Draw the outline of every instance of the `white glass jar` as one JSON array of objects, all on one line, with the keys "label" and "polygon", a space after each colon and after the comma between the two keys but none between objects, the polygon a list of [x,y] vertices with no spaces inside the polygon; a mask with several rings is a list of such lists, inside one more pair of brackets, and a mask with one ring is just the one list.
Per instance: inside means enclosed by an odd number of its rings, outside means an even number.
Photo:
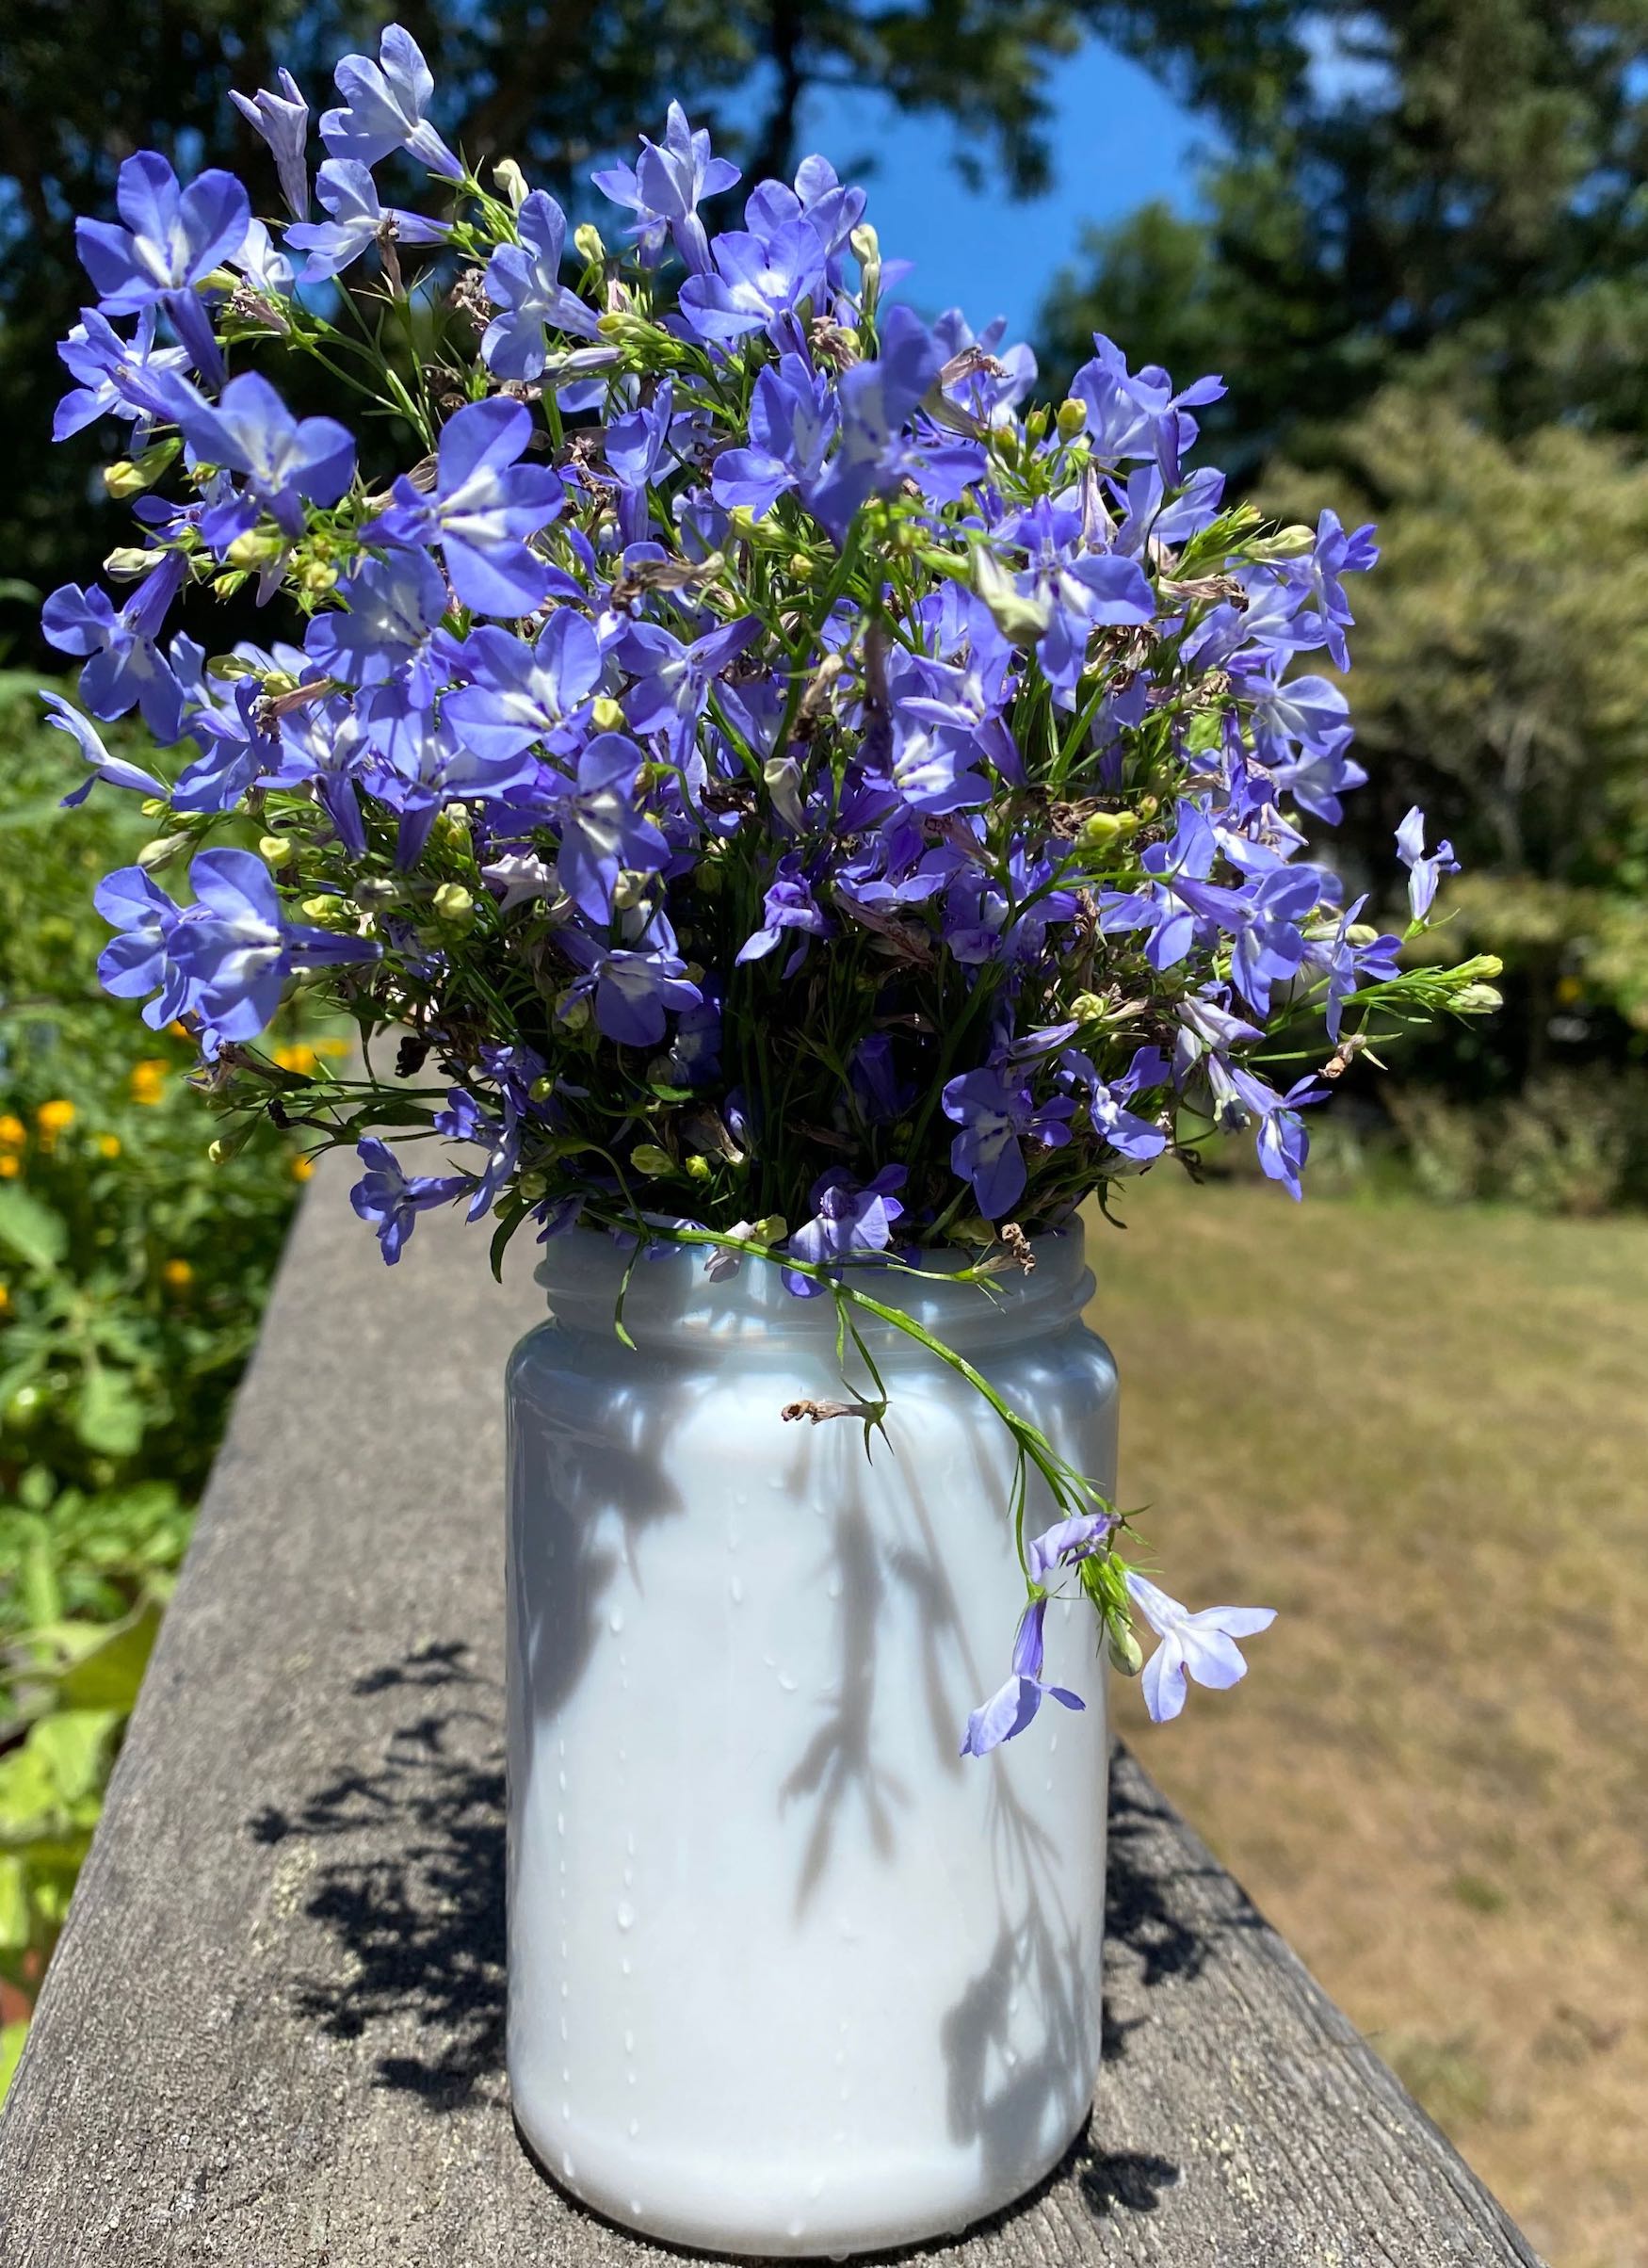
[{"label": "white glass jar", "polygon": [[[787,1402],[843,1398],[831,1299],[797,1300],[764,1263],[712,1283],[702,1254],[677,1250],[635,1267],[622,1310],[633,1351],[613,1330],[624,1256],[604,1238],[575,1230],[551,1242],[541,1271],[553,1318],[520,1342],[509,1367],[509,2070],[519,2125],[553,2176],[602,2213],[668,2242],[741,2253],[844,2255],[952,2232],[1015,2199],[1058,2162],[1088,2115],[1099,2060],[1107,1741],[1098,1624],[1080,1600],[1049,1608],[1045,1677],[1087,1696],[1085,1714],[1049,1703],[1021,1737],[981,1760],[958,1754],[968,1711],[1005,1679],[1024,1592],[1008,1519],[1013,1451],[1000,1422],[963,1381],[888,1324],[866,1332],[892,1399],[883,1439],[850,1418],[784,1423]],[[1074,1232],[1039,1243],[1037,1270],[980,1289],[880,1271],[852,1279],[908,1310],[973,1362],[1085,1472],[1113,1486],[1116,1383],[1110,1353],[1079,1320],[1092,1285]],[[1027,1533],[1056,1516],[1033,1487]]]}]

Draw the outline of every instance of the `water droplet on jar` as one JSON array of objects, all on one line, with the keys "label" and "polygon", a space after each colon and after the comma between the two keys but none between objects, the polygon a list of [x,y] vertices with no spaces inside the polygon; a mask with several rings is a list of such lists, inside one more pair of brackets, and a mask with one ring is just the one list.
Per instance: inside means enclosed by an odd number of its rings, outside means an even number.
[{"label": "water droplet on jar", "polygon": [[622,1611],[615,1608],[610,1612],[608,1618],[608,1628],[615,1635],[620,1634],[623,1628],[623,1618]]},{"label": "water droplet on jar", "polygon": [[621,1973],[627,1978],[632,1972],[632,1963],[627,1957],[621,1960]]},{"label": "water droplet on jar", "polygon": [[628,1931],[633,1927],[636,1917],[633,1907],[626,1900],[619,1904],[616,1909],[617,1925],[621,1931]]},{"label": "water droplet on jar", "polygon": [[734,1604],[742,1603],[745,1595],[743,1585],[740,1580],[735,1576],[729,1582],[729,1596]]},{"label": "water droplet on jar", "polygon": [[629,2211],[634,2215],[638,2216],[642,2213],[643,2208],[639,2198],[632,2197],[629,2202]]},{"label": "water droplet on jar", "polygon": [[565,1771],[561,1770],[557,1774],[558,1788],[563,1794],[568,1789],[568,1776]]},{"label": "water droplet on jar", "polygon": [[563,2178],[570,2182],[575,2179],[575,2165],[571,2154],[563,2152],[561,2163]]},{"label": "water droplet on jar", "polygon": [[795,1677],[786,1672],[780,1672],[778,1678],[780,1689],[787,1693],[793,1693],[798,1690],[798,1682]]},{"label": "water droplet on jar", "polygon": [[636,2036],[633,2031],[627,2031],[624,2034],[624,2049],[627,2054],[633,2054],[635,2050]]},{"label": "water droplet on jar", "polygon": [[798,2240],[805,2235],[805,2223],[800,2217],[795,2217],[788,2225],[787,2234],[791,2240]]},{"label": "water droplet on jar", "polygon": [[628,2123],[628,2136],[633,2139],[638,2137],[640,2131],[639,2121],[632,2118]]},{"label": "water droplet on jar", "polygon": [[832,1599],[840,1598],[844,1587],[842,1577],[837,1573],[832,1573],[829,1579],[827,1586],[828,1596]]}]

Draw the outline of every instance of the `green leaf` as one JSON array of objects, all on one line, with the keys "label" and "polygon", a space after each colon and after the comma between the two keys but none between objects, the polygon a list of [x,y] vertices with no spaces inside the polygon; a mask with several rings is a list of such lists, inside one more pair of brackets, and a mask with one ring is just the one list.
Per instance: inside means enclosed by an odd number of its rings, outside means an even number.
[{"label": "green leaf", "polygon": [[31,1728],[25,1745],[41,1756],[62,1805],[72,1807],[100,1790],[105,1777],[114,1739],[124,1711],[106,1709],[67,1709],[40,1720]]},{"label": "green leaf", "polygon": [[[129,1710],[135,1702],[161,1619],[161,1604],[156,1597],[147,1595],[134,1612],[120,1623],[105,1628],[94,1626],[59,1625],[43,1635],[68,1644],[71,1659],[55,1676],[62,1704],[71,1709]],[[89,1631],[89,1644],[81,1636]]]},{"label": "green leaf", "polygon": [[127,1373],[97,1363],[85,1370],[76,1422],[77,1434],[89,1448],[110,1456],[127,1456],[138,1448],[145,1429],[145,1408]]},{"label": "green leaf", "polygon": [[21,1857],[0,1851],[0,1952],[22,1952],[30,1943],[30,1914],[24,1865]]},{"label": "green leaf", "polygon": [[0,2103],[3,2103],[22,2053],[28,2028],[26,2022],[15,2021],[0,2027]]},{"label": "green leaf", "polygon": [[0,1245],[4,1245],[26,1265],[41,1272],[52,1272],[62,1259],[68,1245],[68,1227],[61,1218],[25,1189],[13,1185],[0,1185]]}]

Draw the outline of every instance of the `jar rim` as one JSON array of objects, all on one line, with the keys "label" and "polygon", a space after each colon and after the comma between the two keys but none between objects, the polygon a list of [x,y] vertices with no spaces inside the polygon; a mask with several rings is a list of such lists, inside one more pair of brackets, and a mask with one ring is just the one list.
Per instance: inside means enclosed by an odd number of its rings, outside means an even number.
[{"label": "jar rim", "polygon": [[[570,1329],[613,1332],[622,1292],[623,1328],[636,1344],[661,1348],[834,1338],[837,1306],[829,1295],[797,1296],[784,1283],[780,1265],[749,1257],[719,1279],[704,1272],[710,1247],[657,1245],[638,1254],[609,1234],[579,1225],[551,1239],[534,1272],[556,1322]],[[932,1266],[890,1266],[871,1257],[844,1266],[841,1279],[916,1321],[950,1345],[1000,1343],[1039,1334],[1074,1320],[1092,1294],[1082,1224],[1076,1221],[1028,1240],[1032,1270],[1007,1269],[980,1284],[948,1280],[971,1263],[954,1247],[931,1254]],[[897,1325],[855,1306],[853,1323],[878,1350],[927,1358],[919,1343]]]}]

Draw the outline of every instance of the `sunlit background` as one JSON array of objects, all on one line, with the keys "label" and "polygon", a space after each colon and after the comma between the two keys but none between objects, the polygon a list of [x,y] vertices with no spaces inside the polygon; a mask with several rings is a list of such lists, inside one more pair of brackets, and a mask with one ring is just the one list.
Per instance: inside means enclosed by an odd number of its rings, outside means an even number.
[{"label": "sunlit background", "polygon": [[[1095,1321],[1121,1355],[1126,1389],[1123,1494],[1176,1565],[1284,1611],[1244,1691],[1160,1733],[1123,1712],[1148,1763],[1559,2268],[1644,2268],[1648,2256],[1648,85],[1638,1],[1425,0],[1424,6],[1167,1],[468,0],[400,10],[435,66],[442,129],[473,157],[517,156],[579,212],[582,183],[678,96],[755,175],[819,148],[861,182],[904,298],[1032,341],[1052,403],[1099,328],[1184,381],[1218,370],[1231,392],[1205,418],[1205,454],[1278,518],[1322,499],[1380,526],[1384,560],[1362,589],[1349,695],[1368,771],[1336,850],[1354,887],[1391,892],[1390,832],[1414,800],[1462,857],[1437,950],[1503,957],[1505,1012],[1346,1078],[1301,1211],[1229,1160],[1203,1191],[1153,1175],[1098,1229]],[[371,5],[0,0],[0,2085],[13,2060],[307,1164],[279,1135],[214,1165],[180,1034],[151,1034],[96,990],[91,880],[146,839],[143,814],[108,795],[60,814],[63,769],[34,696],[57,664],[34,631],[40,598],[124,538],[97,477],[98,436],[49,449],[59,338],[81,302],[72,216],[108,210],[117,164],[137,147],[238,169],[267,195],[263,155],[224,98],[290,66],[318,110],[333,57],[376,40]],[[293,1064],[341,1041],[296,1024],[276,1037]]]}]

